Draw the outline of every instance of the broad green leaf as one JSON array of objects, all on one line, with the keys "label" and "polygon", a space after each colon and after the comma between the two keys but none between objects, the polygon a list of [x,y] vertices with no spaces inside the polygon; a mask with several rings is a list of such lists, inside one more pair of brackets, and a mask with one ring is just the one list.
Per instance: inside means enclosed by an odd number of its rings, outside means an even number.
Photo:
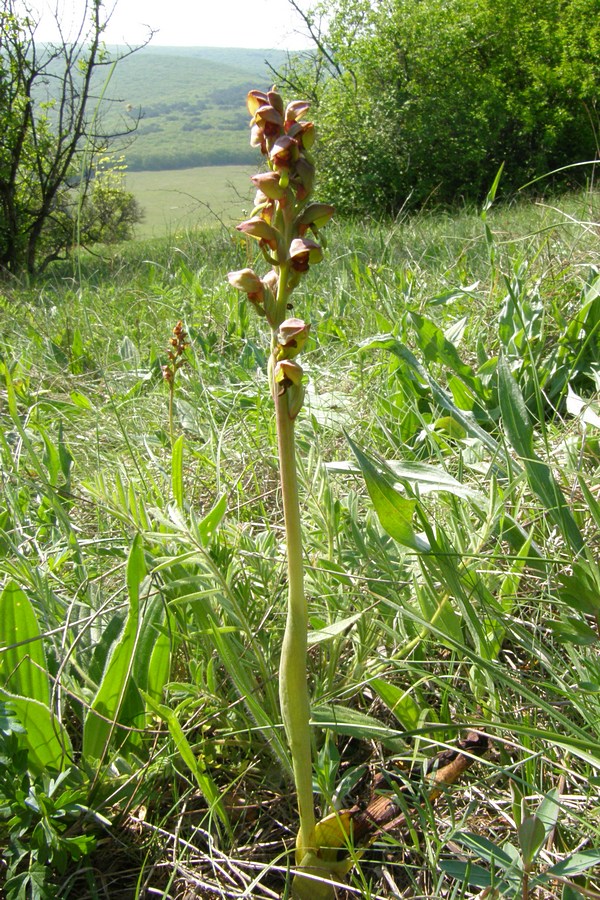
[{"label": "broad green leaf", "polygon": [[197,530],[203,546],[206,547],[210,542],[215,534],[223,519],[227,510],[227,498],[224,493],[216,502],[212,508],[197,525]]},{"label": "broad green leaf", "polygon": [[385,464],[380,462],[376,464],[347,436],[349,444],[357,459],[377,515],[382,526],[389,535],[401,544],[419,552],[428,552],[429,544],[421,537],[416,534],[412,525],[413,514],[416,506],[416,501],[403,497],[394,485],[394,478],[389,471],[385,472]]},{"label": "broad green leaf", "polygon": [[173,496],[177,505],[181,511],[184,507],[183,465],[185,435],[180,435],[172,446],[171,471],[171,479]]},{"label": "broad green leaf", "polygon": [[590,868],[600,865],[600,848],[595,848],[578,852],[554,865],[547,870],[546,874],[550,876],[559,876],[565,878],[576,877]]},{"label": "broad green leaf", "polygon": [[557,822],[560,811],[560,795],[558,789],[552,789],[545,796],[535,813],[538,819],[543,823],[545,830],[545,837],[547,837],[555,826]]},{"label": "broad green leaf", "polygon": [[[139,715],[144,712],[137,689],[131,680],[139,628],[139,589],[145,573],[144,553],[141,534],[136,534],[130,551],[127,567],[127,584],[129,600],[129,612],[121,637],[108,661],[99,688],[86,717],[83,736],[83,754],[85,758],[102,760],[106,753],[112,736],[117,725],[131,726],[144,723],[139,721]],[[127,737],[121,732],[118,739],[121,743]]]},{"label": "broad green leaf", "polygon": [[153,649],[148,668],[147,689],[147,693],[158,701],[162,698],[165,686],[169,680],[171,669],[171,657],[172,651],[171,640],[167,632],[159,632]]},{"label": "broad green leaf", "polygon": [[31,601],[15,581],[9,581],[0,595],[0,685],[15,694],[38,701],[48,707],[50,703],[50,685],[45,654],[39,625]]},{"label": "broad green leaf", "polygon": [[410,692],[380,678],[375,678],[370,680],[369,684],[400,723],[405,731],[415,731],[423,725],[423,720],[437,722],[438,718],[434,710],[425,705],[419,706]]},{"label": "broad green leaf", "polygon": [[419,349],[428,361],[440,364],[448,368],[458,375],[473,391],[479,397],[483,394],[483,388],[481,382],[474,372],[471,366],[463,362],[454,344],[447,339],[442,330],[429,319],[415,312],[410,312],[409,317],[417,334]]},{"label": "broad green leaf", "polygon": [[0,695],[25,730],[24,734],[19,734],[19,739],[27,749],[29,765],[35,771],[40,773],[50,769],[60,771],[71,764],[73,750],[69,737],[65,729],[46,704],[31,698],[17,695],[1,690]]},{"label": "broad green leaf", "polygon": [[546,837],[546,830],[542,821],[535,814],[524,817],[518,829],[518,836],[525,868],[529,868],[535,859]]},{"label": "broad green leaf", "polygon": [[560,586],[558,593],[561,600],[571,608],[588,615],[596,615],[600,610],[600,574],[597,563],[591,563],[587,560],[576,560],[573,565],[571,574],[560,574],[558,579]]},{"label": "broad green leaf", "polygon": [[[407,484],[416,492],[423,495],[434,492],[446,492],[454,495],[479,501],[483,501],[483,497],[472,488],[460,482],[442,468],[426,463],[391,459],[387,459],[385,463],[387,467],[399,482]],[[348,460],[325,462],[326,469],[331,472],[344,473],[357,473],[361,471],[357,464]]]},{"label": "broad green leaf", "polygon": [[147,704],[155,715],[159,716],[167,725],[169,732],[179,754],[184,762],[191,772],[201,792],[226,827],[229,827],[228,817],[222,801],[222,795],[219,788],[207,772],[201,756],[196,754],[192,748],[174,711],[169,707],[156,701],[150,694],[143,692],[143,696]]},{"label": "broad green leaf", "polygon": [[498,385],[501,413],[504,426],[509,441],[524,465],[529,485],[542,502],[548,513],[568,542],[572,550],[578,553],[584,550],[585,543],[565,498],[549,466],[537,457],[534,450],[534,432],[520,388],[512,375],[505,359],[501,358],[498,364]]},{"label": "broad green leaf", "polygon": [[363,616],[363,612],[359,612],[348,617],[315,630],[308,632],[308,643],[310,646],[333,640],[346,632]]},{"label": "broad green leaf", "polygon": [[510,890],[510,885],[506,882],[493,876],[491,872],[479,865],[452,860],[440,860],[438,863],[439,868],[449,876],[457,881],[471,885],[474,887],[484,889],[493,886],[504,893]]},{"label": "broad green leaf", "polygon": [[171,640],[167,624],[167,612],[163,597],[157,594],[148,601],[142,613],[133,664],[133,677],[138,690],[149,694],[158,702],[162,701],[164,687],[169,679],[171,667]]},{"label": "broad green leaf", "polygon": [[484,836],[466,832],[458,832],[453,835],[453,841],[461,844],[476,854],[490,864],[500,866],[507,871],[512,866],[514,861],[514,854],[508,853],[505,849],[500,847],[493,843]]}]

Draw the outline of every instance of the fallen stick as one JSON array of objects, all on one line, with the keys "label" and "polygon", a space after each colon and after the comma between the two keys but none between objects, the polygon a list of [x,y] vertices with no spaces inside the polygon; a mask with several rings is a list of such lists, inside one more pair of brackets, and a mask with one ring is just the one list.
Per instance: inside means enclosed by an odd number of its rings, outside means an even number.
[{"label": "fallen stick", "polygon": [[[442,794],[445,787],[455,783],[474,762],[488,751],[490,743],[487,736],[478,732],[470,731],[463,739],[459,740],[455,749],[444,750],[426,762],[424,774],[428,788],[426,799],[419,801],[415,796],[415,784],[404,784],[393,795],[375,794],[365,809],[357,806],[350,809],[351,832],[355,845],[372,842],[379,833],[389,831],[406,823],[407,819],[407,812],[401,812],[400,797],[413,809],[425,802],[432,802]],[[374,784],[374,791],[379,790],[386,785],[386,775],[377,775]]]}]

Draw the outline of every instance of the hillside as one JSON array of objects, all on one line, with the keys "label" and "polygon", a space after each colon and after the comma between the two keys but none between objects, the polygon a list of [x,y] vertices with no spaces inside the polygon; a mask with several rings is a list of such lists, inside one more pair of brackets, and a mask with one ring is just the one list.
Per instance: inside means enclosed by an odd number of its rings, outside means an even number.
[{"label": "hillside", "polygon": [[131,171],[173,169],[197,166],[252,163],[253,154],[248,142],[248,118],[245,106],[245,94],[252,88],[269,86],[274,77],[269,65],[275,69],[282,66],[287,56],[284,51],[251,50],[219,48],[175,48],[150,46],[119,62],[104,95],[115,101],[111,115],[116,111],[124,118],[141,115],[140,124],[132,144],[126,148],[127,163]]}]

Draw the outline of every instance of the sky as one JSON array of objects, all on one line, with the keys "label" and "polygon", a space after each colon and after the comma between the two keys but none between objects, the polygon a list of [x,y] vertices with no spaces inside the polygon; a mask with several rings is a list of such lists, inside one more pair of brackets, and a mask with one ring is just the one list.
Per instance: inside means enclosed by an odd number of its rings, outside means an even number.
[{"label": "sky", "polygon": [[[107,11],[115,7],[103,39],[109,44],[136,44],[143,41],[150,28],[156,31],[151,46],[203,46],[298,50],[311,46],[302,19],[287,0],[115,0],[104,0]],[[27,4],[38,24],[36,39],[43,41],[55,40],[57,35],[54,23],[56,9],[64,32],[69,33],[80,19],[86,0],[28,0]],[[302,4],[308,6],[308,0]]]}]

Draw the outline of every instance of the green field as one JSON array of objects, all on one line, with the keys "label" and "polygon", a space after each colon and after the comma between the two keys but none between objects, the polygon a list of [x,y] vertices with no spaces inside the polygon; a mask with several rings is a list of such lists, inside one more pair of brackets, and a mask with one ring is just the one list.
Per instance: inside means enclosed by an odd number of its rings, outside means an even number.
[{"label": "green field", "polygon": [[197,168],[127,173],[126,182],[127,189],[133,192],[143,210],[143,220],[136,228],[136,235],[143,238],[160,236],[194,228],[200,225],[221,224],[231,227],[243,209],[248,209],[255,191],[249,179],[255,170],[250,166],[211,166]]}]

